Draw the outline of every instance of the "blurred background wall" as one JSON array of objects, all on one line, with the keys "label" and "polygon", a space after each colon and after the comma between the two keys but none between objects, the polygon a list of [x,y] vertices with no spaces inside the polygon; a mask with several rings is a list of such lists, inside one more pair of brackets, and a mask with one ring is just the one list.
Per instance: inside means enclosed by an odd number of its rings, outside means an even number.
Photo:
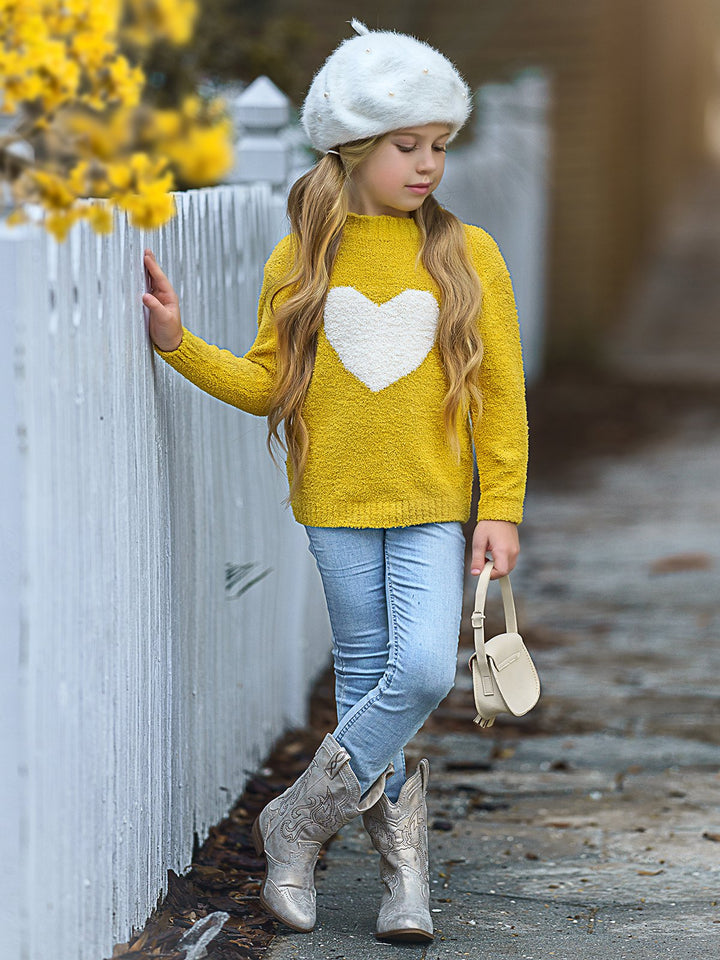
[{"label": "blurred background wall", "polygon": [[350,35],[349,18],[358,17],[371,27],[409,32],[435,45],[455,61],[472,86],[509,79],[525,67],[542,66],[552,80],[550,198],[546,291],[546,368],[595,363],[606,330],[621,313],[636,273],[642,268],[673,199],[717,146],[713,123],[718,84],[716,67],[720,18],[720,0],[458,0],[442,3],[402,0],[313,0],[205,0],[206,13],[200,27],[196,54],[209,72],[248,81],[265,72],[299,106],[315,69],[340,40]]}]

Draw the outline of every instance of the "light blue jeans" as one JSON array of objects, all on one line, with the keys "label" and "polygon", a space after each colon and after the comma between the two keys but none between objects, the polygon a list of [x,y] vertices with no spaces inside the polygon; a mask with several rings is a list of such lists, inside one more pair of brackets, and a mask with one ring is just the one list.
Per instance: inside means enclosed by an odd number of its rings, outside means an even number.
[{"label": "light blue jeans", "polygon": [[405,780],[404,747],[454,685],[463,590],[465,540],[460,522],[452,521],[388,528],[306,527],[310,550],[316,561],[322,580],[332,629],[338,725],[332,735],[351,755],[350,765],[364,793],[393,760],[396,773],[386,781],[386,793],[394,803]]}]

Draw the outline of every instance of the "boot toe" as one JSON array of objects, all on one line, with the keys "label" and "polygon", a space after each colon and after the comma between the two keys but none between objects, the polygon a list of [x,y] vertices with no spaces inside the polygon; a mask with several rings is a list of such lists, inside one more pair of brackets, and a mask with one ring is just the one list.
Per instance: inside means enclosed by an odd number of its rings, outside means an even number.
[{"label": "boot toe", "polygon": [[386,940],[399,940],[416,942],[433,940],[433,924],[429,911],[422,909],[406,909],[393,909],[379,912],[376,930],[376,938]]},{"label": "boot toe", "polygon": [[378,922],[376,934],[376,939],[387,942],[428,942],[434,939],[433,927],[431,919],[420,916],[413,917],[405,915],[401,918],[389,919],[383,923]]},{"label": "boot toe", "polygon": [[316,902],[314,890],[310,891],[301,888],[280,886],[270,880],[266,880],[263,886],[260,897],[263,906],[279,920],[298,932],[309,932],[313,930],[316,920]]}]

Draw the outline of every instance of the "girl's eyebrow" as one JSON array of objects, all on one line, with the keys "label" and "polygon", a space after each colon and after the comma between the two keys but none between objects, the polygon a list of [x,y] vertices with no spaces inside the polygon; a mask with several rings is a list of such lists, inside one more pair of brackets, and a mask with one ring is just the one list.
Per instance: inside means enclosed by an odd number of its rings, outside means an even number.
[{"label": "girl's eyebrow", "polygon": [[[423,139],[422,135],[412,132],[398,132],[392,135],[398,137],[403,137],[410,138],[416,140]],[[449,137],[450,132],[441,134],[432,141],[434,143]]]}]

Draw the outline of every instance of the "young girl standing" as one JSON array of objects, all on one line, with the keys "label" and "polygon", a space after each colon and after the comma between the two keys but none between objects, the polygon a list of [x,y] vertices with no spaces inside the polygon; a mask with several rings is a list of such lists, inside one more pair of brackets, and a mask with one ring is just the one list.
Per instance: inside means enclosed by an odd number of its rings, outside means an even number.
[{"label": "young girl standing", "polygon": [[181,325],[178,297],[149,249],[144,256],[154,290],[142,297],[150,312],[150,335],[158,355],[204,391],[268,421],[268,447],[284,446],[293,514],[304,527],[323,582],[332,629],[338,722],[298,781],[265,807],[253,826],[253,840],[268,862],[261,897],[264,907],[295,930],[310,931],[315,923],[314,867],[322,844],[359,813],[378,852],[384,888],[375,936],[383,940],[432,940],[425,798],[430,766],[425,758],[406,780],[403,748],[454,684],[463,589],[464,543],[462,524],[470,515],[474,447],[480,482],[480,499],[472,546],[471,573],[478,574],[490,554],[498,577],[511,571],[517,560],[527,461],[527,427],[518,322],[510,277],[495,240],[481,228],[464,225],[431,196],[443,175],[446,147],[470,115],[470,92],[452,64],[434,48],[405,34],[373,32],[354,20],[355,36],[342,42],[316,74],[303,105],[302,122],[313,146],[324,155],[291,189],[287,206],[292,232],[277,244],[266,265],[259,303],[259,328],[255,342],[243,358],[208,344]]}]

